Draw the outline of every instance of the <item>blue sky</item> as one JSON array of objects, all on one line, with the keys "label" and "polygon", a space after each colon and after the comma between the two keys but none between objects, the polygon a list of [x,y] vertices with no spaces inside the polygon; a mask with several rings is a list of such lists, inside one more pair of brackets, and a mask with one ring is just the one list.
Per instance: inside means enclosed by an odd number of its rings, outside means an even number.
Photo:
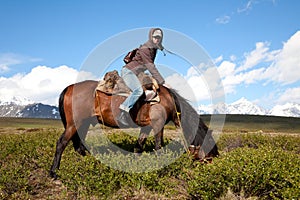
[{"label": "blue sky", "polygon": [[[164,29],[173,30],[190,38],[200,45],[215,63],[223,83],[225,94],[225,102],[231,103],[243,97],[266,108],[270,108],[275,105],[290,102],[300,103],[300,13],[300,2],[288,0],[247,0],[242,1],[230,0],[217,1],[211,0],[169,1],[171,0],[157,2],[147,1],[143,2],[137,1],[82,1],[78,0],[70,1],[7,0],[0,2],[0,100],[15,95],[23,96],[32,100],[56,105],[58,95],[65,86],[75,81],[84,62],[93,50],[100,44],[112,37],[126,31],[148,27],[160,27]],[[195,75],[191,74],[190,66],[182,67],[178,63],[183,65],[188,63],[178,62],[170,55],[164,56],[160,53],[156,61],[162,64],[172,65],[172,69],[180,73],[197,93],[203,84]],[[195,95],[199,104],[210,103],[210,94],[202,91]],[[146,42],[147,35],[139,42]],[[121,67],[116,64],[117,70]]]}]

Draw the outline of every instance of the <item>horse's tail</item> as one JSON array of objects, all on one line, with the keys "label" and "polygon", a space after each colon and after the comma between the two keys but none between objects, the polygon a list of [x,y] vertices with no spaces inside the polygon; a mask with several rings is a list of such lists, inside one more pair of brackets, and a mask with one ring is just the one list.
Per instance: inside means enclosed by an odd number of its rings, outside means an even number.
[{"label": "horse's tail", "polygon": [[64,101],[65,93],[67,92],[68,88],[67,86],[61,93],[59,99],[59,110],[61,119],[64,126],[65,129],[66,127],[66,118],[64,108]]}]

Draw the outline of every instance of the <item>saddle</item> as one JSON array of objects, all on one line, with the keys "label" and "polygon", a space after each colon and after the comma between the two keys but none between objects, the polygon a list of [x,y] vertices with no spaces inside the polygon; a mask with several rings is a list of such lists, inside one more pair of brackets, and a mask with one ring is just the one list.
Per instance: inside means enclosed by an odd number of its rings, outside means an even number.
[{"label": "saddle", "polygon": [[[107,72],[102,80],[99,81],[97,86],[96,88],[96,92],[97,90],[107,94],[112,95],[129,96],[132,91],[127,86],[121,76],[119,75],[117,70],[112,70],[114,71]],[[138,75],[138,79],[139,79],[145,94],[145,98],[144,100],[152,103],[156,103],[160,101],[159,96],[157,93],[159,86],[157,82],[153,77],[148,74],[142,72]]]}]

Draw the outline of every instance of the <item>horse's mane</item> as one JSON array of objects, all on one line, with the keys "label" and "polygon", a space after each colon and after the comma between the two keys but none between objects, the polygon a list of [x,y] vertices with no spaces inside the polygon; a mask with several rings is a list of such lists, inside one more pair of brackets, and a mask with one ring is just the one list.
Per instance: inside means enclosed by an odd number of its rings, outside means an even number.
[{"label": "horse's mane", "polygon": [[[173,98],[174,99],[177,110],[180,114],[181,118],[181,124],[185,138],[189,145],[195,142],[197,143],[196,145],[202,144],[203,141],[207,132],[208,128],[204,123],[200,117],[200,116],[196,111],[190,104],[187,99],[186,99],[180,95],[179,95],[177,91],[173,89],[169,89],[169,91]],[[197,138],[197,141],[195,141],[195,138]]]}]

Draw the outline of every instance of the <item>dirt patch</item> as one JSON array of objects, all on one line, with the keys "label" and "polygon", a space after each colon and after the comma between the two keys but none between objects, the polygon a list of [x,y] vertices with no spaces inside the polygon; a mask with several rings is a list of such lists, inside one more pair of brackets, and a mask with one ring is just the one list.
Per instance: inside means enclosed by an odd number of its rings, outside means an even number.
[{"label": "dirt patch", "polygon": [[[28,178],[28,187],[26,190],[17,192],[12,195],[8,195],[9,191],[1,191],[0,189],[0,197],[4,198],[10,196],[10,198],[13,197],[13,199],[33,199],[37,200],[52,199],[76,199],[74,193],[69,191],[68,190],[63,184],[60,180],[54,180],[50,178],[45,170],[40,168],[37,168],[31,172],[29,177]],[[25,191],[28,190],[27,192]]]}]

